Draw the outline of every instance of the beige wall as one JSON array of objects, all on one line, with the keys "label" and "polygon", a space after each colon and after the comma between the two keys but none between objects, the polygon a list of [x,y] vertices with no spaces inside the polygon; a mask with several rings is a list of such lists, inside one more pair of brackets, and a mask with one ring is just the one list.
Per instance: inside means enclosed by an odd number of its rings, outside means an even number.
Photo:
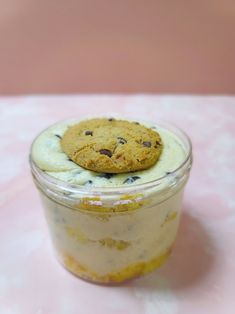
[{"label": "beige wall", "polygon": [[33,93],[108,92],[217,93],[235,93],[235,2],[231,0],[199,0],[195,1],[139,0],[106,0],[1,0],[0,5],[0,94]]}]

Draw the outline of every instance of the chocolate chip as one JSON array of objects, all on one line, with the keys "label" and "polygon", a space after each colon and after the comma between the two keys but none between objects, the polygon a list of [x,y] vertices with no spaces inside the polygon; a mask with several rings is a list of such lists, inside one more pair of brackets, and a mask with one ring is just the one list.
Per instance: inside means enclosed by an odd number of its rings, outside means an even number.
[{"label": "chocolate chip", "polygon": [[99,177],[103,178],[108,179],[112,178],[114,175],[113,173],[103,173],[105,174],[101,174]]},{"label": "chocolate chip", "polygon": [[131,176],[133,177],[129,177],[122,183],[125,184],[130,184],[134,182],[139,179],[141,178],[138,176]]},{"label": "chocolate chip", "polygon": [[139,125],[141,123],[137,122],[134,122],[134,124]]},{"label": "chocolate chip", "polygon": [[60,139],[62,138],[60,135],[56,134],[54,135]]},{"label": "chocolate chip", "polygon": [[93,183],[93,181],[92,180],[88,180],[88,181],[83,184],[86,186],[94,184]]},{"label": "chocolate chip", "polygon": [[68,157],[68,161],[74,162],[73,161],[73,160],[69,158]]},{"label": "chocolate chip", "polygon": [[108,121],[111,121],[109,122],[116,120],[113,118],[109,118]]},{"label": "chocolate chip", "polygon": [[126,141],[125,139],[121,137],[117,137],[118,141],[118,143],[123,144],[127,143],[127,139]]},{"label": "chocolate chip", "polygon": [[156,145],[153,147],[158,148],[158,146],[161,146],[161,142],[160,141],[156,141]]},{"label": "chocolate chip", "polygon": [[152,143],[151,145],[151,142],[147,141],[144,141],[143,144],[143,146],[147,147],[151,147]]},{"label": "chocolate chip", "polygon": [[100,154],[107,155],[105,156],[112,157],[112,152],[110,150],[106,149],[102,149],[98,152],[100,152]]},{"label": "chocolate chip", "polygon": [[94,136],[93,135],[93,131],[88,131],[90,130],[86,131],[85,132],[86,137],[88,135]]}]

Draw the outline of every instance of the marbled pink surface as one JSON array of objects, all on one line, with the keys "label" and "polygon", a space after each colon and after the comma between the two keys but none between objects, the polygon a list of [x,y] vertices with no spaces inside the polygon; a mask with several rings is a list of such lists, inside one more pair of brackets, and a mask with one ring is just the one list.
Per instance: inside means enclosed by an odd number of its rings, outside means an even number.
[{"label": "marbled pink surface", "polygon": [[[116,96],[64,96],[0,98],[0,189],[0,314],[7,314],[163,314],[206,314],[235,313],[235,126],[235,97],[156,96],[152,95]],[[147,276],[118,287],[105,287],[89,284],[71,275],[58,264],[54,256],[37,191],[32,182],[28,164],[28,155],[30,144],[35,135],[45,127],[58,120],[70,117],[82,117],[87,114],[107,113],[114,112],[149,120],[163,119],[174,123],[184,129],[192,138],[194,150],[194,164],[190,180],[186,189],[182,220],[175,248],[172,257],[161,269]]]}]

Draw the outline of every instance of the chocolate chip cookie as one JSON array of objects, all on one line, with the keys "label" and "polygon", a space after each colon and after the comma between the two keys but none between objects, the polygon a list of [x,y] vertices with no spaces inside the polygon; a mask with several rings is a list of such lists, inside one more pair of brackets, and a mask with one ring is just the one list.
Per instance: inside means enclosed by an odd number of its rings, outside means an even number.
[{"label": "chocolate chip cookie", "polygon": [[163,149],[163,145],[160,137],[157,132],[138,123],[129,121],[117,120],[113,118],[107,119],[96,119],[86,120],[72,126],[65,132],[61,140],[61,145],[63,150],[68,156],[73,161],[84,168],[98,172],[113,173],[121,173],[146,169],[154,165],[157,161]]}]

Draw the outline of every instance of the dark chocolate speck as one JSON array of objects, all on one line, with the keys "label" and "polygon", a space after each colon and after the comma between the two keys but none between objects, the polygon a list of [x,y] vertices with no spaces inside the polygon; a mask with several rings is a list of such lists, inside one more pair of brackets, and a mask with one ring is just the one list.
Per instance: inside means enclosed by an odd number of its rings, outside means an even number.
[{"label": "dark chocolate speck", "polygon": [[160,141],[156,141],[156,143],[155,147],[157,147],[161,145],[161,142]]},{"label": "dark chocolate speck", "polygon": [[93,136],[93,132],[89,130],[87,131],[85,131],[85,135],[88,136],[89,135]]},{"label": "dark chocolate speck", "polygon": [[111,173],[104,173],[98,176],[102,178],[108,179],[112,178],[115,174]]},{"label": "dark chocolate speck", "polygon": [[109,118],[108,121],[111,121],[109,122],[116,120],[113,118]]},{"label": "dark chocolate speck", "polygon": [[105,156],[112,157],[112,152],[110,150],[106,149],[102,149],[98,152],[100,152],[100,154],[107,155]]},{"label": "dark chocolate speck", "polygon": [[91,180],[89,180],[83,184],[86,186],[88,186],[93,184],[93,181]]},{"label": "dark chocolate speck", "polygon": [[56,134],[54,135],[60,139],[62,138],[60,135]]},{"label": "dark chocolate speck", "polygon": [[127,143],[127,140],[121,137],[117,137],[118,141],[118,143],[123,144]]},{"label": "dark chocolate speck", "polygon": [[138,176],[131,176],[133,177],[129,177],[122,183],[125,184],[130,184],[134,182],[139,179],[141,178]]},{"label": "dark chocolate speck", "polygon": [[151,147],[151,145],[152,145],[150,141],[144,141],[143,144],[143,146],[147,147]]}]

